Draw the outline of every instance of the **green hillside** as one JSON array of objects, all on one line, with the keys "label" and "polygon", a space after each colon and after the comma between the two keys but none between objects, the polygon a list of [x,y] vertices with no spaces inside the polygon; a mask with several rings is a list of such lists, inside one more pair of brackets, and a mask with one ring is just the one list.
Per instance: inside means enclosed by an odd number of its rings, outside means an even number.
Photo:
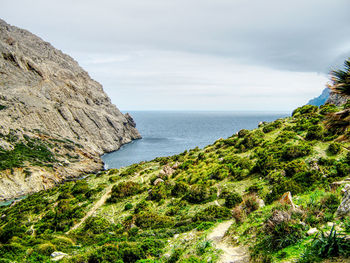
[{"label": "green hillside", "polygon": [[[66,254],[60,262],[216,262],[231,250],[241,251],[244,258],[250,255],[250,262],[312,262],[336,256],[338,260],[350,256],[350,241],[342,236],[350,233],[350,217],[336,218],[335,213],[342,199],[341,187],[331,187],[333,182],[341,181],[348,176],[350,171],[349,134],[332,122],[332,112],[343,110],[332,105],[318,107],[307,105],[295,110],[291,117],[264,124],[252,131],[242,130],[227,139],[221,139],[203,149],[193,149],[177,155],[140,163],[119,170],[113,169],[90,175],[86,179],[74,182],[67,182],[52,189],[34,194],[8,207],[0,207],[0,262],[50,262],[52,252],[60,251]],[[295,207],[287,202],[278,202],[282,195],[288,191],[292,194]],[[306,232],[315,227],[319,231],[312,234]]]}]

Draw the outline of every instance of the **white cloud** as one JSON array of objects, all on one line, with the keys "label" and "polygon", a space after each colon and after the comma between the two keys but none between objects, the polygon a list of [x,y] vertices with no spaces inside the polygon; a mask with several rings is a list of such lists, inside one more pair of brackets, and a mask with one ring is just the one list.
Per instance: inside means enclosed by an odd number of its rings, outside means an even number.
[{"label": "white cloud", "polygon": [[[311,72],[301,72],[277,70],[266,67],[249,65],[238,63],[231,59],[206,55],[176,52],[154,51],[140,51],[125,55],[130,59],[95,65],[87,60],[81,59],[82,66],[89,69],[95,79],[103,79],[104,88],[111,96],[113,101],[122,109],[142,109],[163,110],[167,109],[178,110],[184,109],[195,110],[290,110],[307,102],[307,98],[311,98],[318,95],[327,81],[327,76]],[[108,57],[104,58],[104,54],[96,55],[101,57],[101,61],[108,61]],[[118,53],[113,56],[118,57]]]},{"label": "white cloud", "polygon": [[315,72],[328,73],[331,68],[341,64],[350,53],[349,0],[264,0],[175,0],[101,0],[97,1],[89,0],[39,0],[33,1],[1,0],[1,16],[9,23],[28,29],[78,60],[96,80],[102,83],[115,104],[122,109],[163,109],[290,110],[304,103],[321,93],[327,81],[327,76]]}]

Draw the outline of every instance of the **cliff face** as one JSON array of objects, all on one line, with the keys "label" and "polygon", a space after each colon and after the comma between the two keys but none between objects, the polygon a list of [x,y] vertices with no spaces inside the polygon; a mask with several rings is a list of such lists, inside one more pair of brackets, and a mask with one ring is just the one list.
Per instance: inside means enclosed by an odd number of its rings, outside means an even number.
[{"label": "cliff face", "polygon": [[[63,168],[55,167],[49,171],[33,172],[32,176],[40,175],[35,181],[35,191],[45,188],[45,180],[53,176],[58,182],[69,176],[79,176],[82,171],[92,171],[101,169],[103,164],[99,157],[103,153],[116,150],[122,145],[140,137],[133,120],[129,114],[123,115],[111,102],[99,83],[91,79],[88,74],[73,59],[29,32],[10,25],[0,19],[0,131],[1,135],[0,144],[3,150],[13,150],[16,144],[22,141],[23,134],[31,138],[39,138],[43,141],[55,140],[58,145],[63,141],[70,141],[80,146],[78,152],[77,147],[64,150],[76,153],[81,157],[79,162],[75,162],[67,165]],[[6,198],[30,192],[27,188],[28,184],[21,176],[21,172],[0,172],[0,197]],[[15,133],[17,138],[14,143],[4,139],[7,134]],[[53,153],[58,156],[59,149],[52,148]],[[5,189],[12,189],[11,193]],[[5,176],[8,180],[4,182]]]},{"label": "cliff face", "polygon": [[344,104],[349,100],[350,100],[350,96],[341,95],[337,93],[331,92],[329,97],[327,101],[327,103],[336,104],[334,105],[340,106]]},{"label": "cliff face", "polygon": [[319,96],[308,101],[310,102],[306,103],[309,105],[320,106],[324,104],[325,104],[328,99],[330,95],[330,91],[329,88],[325,88]]}]

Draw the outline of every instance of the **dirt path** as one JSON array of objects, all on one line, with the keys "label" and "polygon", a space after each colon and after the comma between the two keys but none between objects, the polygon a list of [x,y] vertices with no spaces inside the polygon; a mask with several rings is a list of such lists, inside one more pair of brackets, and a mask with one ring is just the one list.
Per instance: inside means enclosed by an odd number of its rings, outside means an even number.
[{"label": "dirt path", "polygon": [[86,220],[88,218],[94,214],[98,208],[100,208],[105,202],[111,193],[111,188],[112,190],[113,185],[109,185],[106,191],[106,192],[94,205],[81,220],[80,222],[73,226],[70,230],[65,233],[68,234],[72,231],[75,230],[81,226]]},{"label": "dirt path", "polygon": [[225,234],[230,227],[234,221],[233,220],[229,220],[221,223],[215,228],[213,230],[207,237],[208,240],[211,240],[216,248],[222,250],[222,253],[220,257],[218,262],[221,263],[242,263],[249,262],[249,255],[246,248],[239,246],[235,247],[226,243],[224,239]]}]

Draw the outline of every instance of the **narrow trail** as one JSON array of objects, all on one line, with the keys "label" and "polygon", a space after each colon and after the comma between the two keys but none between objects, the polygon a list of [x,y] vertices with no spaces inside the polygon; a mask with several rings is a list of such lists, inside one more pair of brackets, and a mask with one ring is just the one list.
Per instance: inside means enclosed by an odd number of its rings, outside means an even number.
[{"label": "narrow trail", "polygon": [[[219,187],[217,190],[216,196],[217,196],[218,199],[220,197],[221,191]],[[215,205],[220,206],[221,206],[217,200],[214,201]]]},{"label": "narrow trail", "polygon": [[88,218],[94,214],[98,208],[100,208],[105,202],[111,193],[111,188],[112,190],[113,185],[109,185],[106,191],[106,192],[94,205],[80,221],[80,222],[74,225],[70,230],[65,233],[68,234],[72,231],[75,230],[81,226],[86,220]]},{"label": "narrow trail", "polygon": [[214,246],[218,249],[222,250],[222,253],[220,257],[218,262],[221,263],[244,263],[249,262],[249,255],[247,249],[241,246],[238,246],[234,247],[231,245],[227,244],[224,240],[224,238],[225,234],[230,227],[234,221],[233,220],[229,220],[221,223],[215,228],[213,230],[207,237],[207,239],[213,242]]}]

